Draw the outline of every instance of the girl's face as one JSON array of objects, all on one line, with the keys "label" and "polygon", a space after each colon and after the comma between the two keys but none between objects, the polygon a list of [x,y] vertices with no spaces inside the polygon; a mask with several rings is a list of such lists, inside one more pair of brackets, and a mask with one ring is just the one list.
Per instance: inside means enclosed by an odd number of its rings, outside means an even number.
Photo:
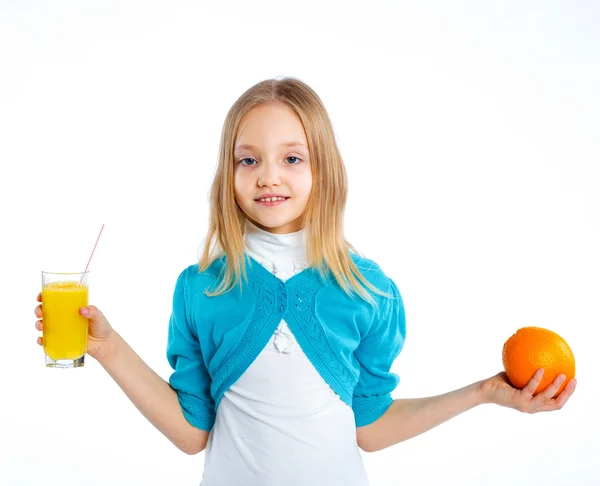
[{"label": "girl's face", "polygon": [[[302,228],[301,217],[306,207],[312,187],[312,178],[307,141],[302,123],[295,113],[288,107],[280,103],[263,105],[254,108],[243,118],[234,150],[235,176],[235,196],[238,204],[249,219],[260,228],[273,233],[283,234],[297,231]],[[266,197],[276,198],[269,201],[263,201]]]}]

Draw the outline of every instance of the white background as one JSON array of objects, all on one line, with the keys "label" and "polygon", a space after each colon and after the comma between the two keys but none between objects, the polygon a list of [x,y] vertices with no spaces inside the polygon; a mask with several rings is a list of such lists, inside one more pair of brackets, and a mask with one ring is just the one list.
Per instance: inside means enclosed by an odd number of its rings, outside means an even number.
[{"label": "white background", "polygon": [[518,2],[283,1],[220,2],[218,7],[192,2],[107,1],[89,2],[2,0],[0,4],[0,199],[1,216],[0,286],[0,485],[198,485],[204,457],[183,455],[148,423],[93,358],[78,370],[45,369],[33,311],[42,268],[81,269],[85,264],[102,223],[107,223],[93,260],[90,298],[145,361],[166,380],[171,371],[164,355],[174,282],[182,268],[195,262],[207,228],[208,193],[215,167],[222,123],[229,107],[248,87],[265,78],[288,75],[302,79],[317,91],[329,111],[348,171],[350,188],[346,217],[346,237],[397,282],[405,301],[408,325],[407,345],[393,367],[402,379],[394,397],[434,396],[500,372],[502,344],[518,327],[536,325],[556,331],[569,341],[577,360],[578,390],[560,412],[529,415],[492,405],[480,406],[414,439],[364,457],[373,485],[597,485],[599,472],[598,361],[600,270],[599,166],[600,160],[600,10],[597,2],[540,1]]}]

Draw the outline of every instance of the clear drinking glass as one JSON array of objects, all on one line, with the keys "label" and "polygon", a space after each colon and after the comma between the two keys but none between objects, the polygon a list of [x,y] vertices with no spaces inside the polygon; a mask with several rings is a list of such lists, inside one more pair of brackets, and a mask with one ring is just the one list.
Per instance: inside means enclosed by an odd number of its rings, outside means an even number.
[{"label": "clear drinking glass", "polygon": [[47,367],[62,368],[84,367],[84,357],[87,349],[88,331],[89,320],[80,315],[79,308],[88,306],[88,279],[89,271],[81,272],[54,272],[42,271],[42,295],[43,345]]}]

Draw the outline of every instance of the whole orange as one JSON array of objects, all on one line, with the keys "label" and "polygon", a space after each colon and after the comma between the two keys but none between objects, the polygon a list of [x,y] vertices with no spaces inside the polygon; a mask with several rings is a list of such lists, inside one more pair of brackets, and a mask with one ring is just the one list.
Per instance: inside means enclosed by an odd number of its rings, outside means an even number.
[{"label": "whole orange", "polygon": [[567,343],[561,336],[547,329],[536,327],[525,327],[519,329],[504,343],[502,357],[504,368],[512,385],[516,388],[523,389],[531,379],[537,369],[542,368],[546,369],[541,382],[534,393],[534,395],[544,390],[560,373],[565,374],[566,378],[554,396],[555,397],[562,391],[570,379],[575,377],[575,360],[572,351]]}]

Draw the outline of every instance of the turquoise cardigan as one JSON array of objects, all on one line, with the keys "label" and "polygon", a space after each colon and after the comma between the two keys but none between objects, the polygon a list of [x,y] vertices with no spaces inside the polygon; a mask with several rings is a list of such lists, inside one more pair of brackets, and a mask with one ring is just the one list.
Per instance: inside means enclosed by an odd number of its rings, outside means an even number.
[{"label": "turquoise cardigan", "polygon": [[403,347],[406,331],[404,306],[396,284],[372,261],[350,252],[352,258],[365,278],[377,288],[391,294],[390,298],[371,292],[377,304],[376,308],[358,296],[349,297],[331,275],[322,278],[316,269],[307,268],[283,282],[245,253],[248,281],[225,294],[215,297],[207,297],[202,291],[215,288],[226,261],[225,255],[215,260],[209,268],[200,273],[197,264],[191,265],[180,274],[176,283],[168,335],[167,358],[174,371],[168,380],[178,396],[184,416],[195,427],[208,431],[212,428],[220,401],[224,394],[240,377],[264,348],[283,318],[308,358],[322,377],[354,412],[356,426],[364,426],[378,419],[392,404],[391,394],[400,378],[389,369]]}]

